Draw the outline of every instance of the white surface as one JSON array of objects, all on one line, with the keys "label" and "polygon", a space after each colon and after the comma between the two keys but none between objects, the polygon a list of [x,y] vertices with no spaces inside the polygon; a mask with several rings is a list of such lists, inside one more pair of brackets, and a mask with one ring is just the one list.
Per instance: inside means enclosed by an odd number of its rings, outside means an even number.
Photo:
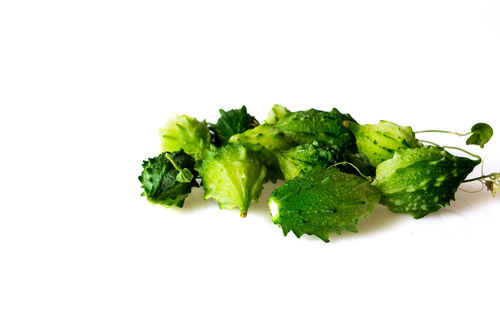
[{"label": "white surface", "polygon": [[[99,1],[1,1],[0,6],[0,128],[2,148],[0,155],[0,310],[352,310],[359,309],[408,310],[498,310],[500,213],[499,198],[492,199],[488,192],[471,194],[460,191],[452,206],[420,220],[392,214],[381,206],[359,226],[359,233],[334,236],[328,245],[312,237],[283,237],[278,227],[272,224],[265,202],[272,188],[267,187],[259,204],[251,206],[247,219],[240,219],[238,211],[220,211],[213,201],[203,201],[201,191],[194,191],[183,210],[153,206],[140,196],[138,177],[142,160],[159,152],[157,129],[175,112],[215,121],[219,110],[245,106],[262,121],[273,104],[282,104],[293,110],[336,107],[364,124],[386,119],[419,129],[467,130],[477,121],[489,122],[500,134],[500,5],[498,1],[246,1]],[[500,137],[498,133],[484,150],[468,148],[485,156],[485,172],[500,171]],[[464,141],[447,135],[426,135],[436,141],[459,145]]]}]

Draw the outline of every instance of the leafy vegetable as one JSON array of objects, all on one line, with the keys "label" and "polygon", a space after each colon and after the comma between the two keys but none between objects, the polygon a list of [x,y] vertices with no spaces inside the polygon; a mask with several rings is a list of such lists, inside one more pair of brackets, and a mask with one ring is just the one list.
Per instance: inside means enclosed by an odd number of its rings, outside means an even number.
[{"label": "leafy vegetable", "polygon": [[247,110],[245,106],[241,106],[243,107],[239,109],[234,109],[227,111],[227,112],[221,109],[219,110],[221,115],[216,124],[211,124],[211,127],[215,134],[214,139],[217,146],[223,146],[227,144],[231,136],[237,134],[242,133],[249,129],[253,128],[259,124],[255,117],[247,113]]},{"label": "leafy vegetable", "polygon": [[205,199],[212,198],[219,203],[220,208],[231,209],[234,207],[239,207],[242,217],[245,217],[251,201],[257,202],[262,190],[264,179],[266,175],[266,168],[261,162],[257,154],[241,145],[233,144],[229,144],[211,153],[203,159],[200,174],[202,178],[202,183],[205,188]]},{"label": "leafy vegetable", "polygon": [[409,213],[415,218],[420,218],[445,206],[453,199],[458,187],[480,161],[474,161],[467,158],[454,156],[447,152],[432,146],[413,149],[403,149],[396,151],[392,159],[382,162],[377,168],[374,184],[383,194],[381,203],[389,207],[391,211],[398,213]]},{"label": "leafy vegetable", "polygon": [[199,187],[195,179],[197,174],[194,168],[194,159],[182,151],[170,153],[163,153],[142,163],[143,171],[139,177],[143,190],[142,196],[146,196],[150,202],[167,206],[175,206],[182,207],[185,199],[191,191],[191,187]]},{"label": "leafy vegetable", "polygon": [[484,123],[476,123],[471,129],[472,135],[467,139],[466,144],[469,145],[478,145],[482,148],[484,148],[484,145],[490,140],[493,135],[493,129],[488,124]]},{"label": "leafy vegetable", "polygon": [[[139,179],[145,196],[152,202],[168,206],[175,205],[181,207],[191,188],[199,186],[196,181],[199,171],[205,191],[205,199],[212,198],[219,203],[221,209],[239,208],[242,218],[246,215],[252,201],[257,202],[265,182],[284,179],[285,183],[273,191],[269,200],[272,221],[281,227],[285,235],[292,230],[297,237],[310,233],[328,242],[331,231],[340,234],[343,230],[356,232],[359,221],[371,213],[377,201],[396,213],[409,213],[415,218],[420,218],[441,208],[450,203],[461,183],[479,181],[494,195],[500,190],[500,172],[467,179],[467,175],[481,162],[481,158],[461,148],[450,146],[441,147],[435,143],[416,139],[415,134],[434,132],[470,136],[465,143],[483,146],[492,138],[493,129],[485,123],[476,123],[468,134],[442,130],[429,130],[414,132],[411,127],[384,121],[374,124],[359,125],[349,114],[342,114],[336,108],[326,112],[314,109],[293,112],[280,105],[274,105],[269,113],[265,123],[260,125],[243,105],[240,109],[220,110],[220,118],[208,127],[206,122],[184,115],[174,117],[159,131],[162,138],[162,154],[143,162],[143,171]],[[478,159],[474,160],[452,155],[444,149],[457,149]],[[434,145],[423,147],[422,143]]]},{"label": "leafy vegetable", "polygon": [[337,162],[337,155],[334,149],[328,146],[329,145],[324,146],[315,141],[315,142],[298,146],[281,152],[276,155],[278,159],[280,167],[286,181],[290,180],[296,177],[301,171],[306,172],[316,166],[321,166],[325,167],[334,163]]},{"label": "leafy vegetable", "polygon": [[328,243],[330,232],[340,233],[345,230],[357,233],[357,226],[359,221],[369,215],[380,198],[380,192],[361,177],[341,172],[334,167],[324,168],[318,166],[307,172],[303,173],[274,190],[268,202],[273,222],[281,227],[285,236],[291,230],[298,238],[305,233],[315,235],[324,241]]},{"label": "leafy vegetable", "polygon": [[286,115],[291,112],[288,109],[280,105],[275,104],[272,108],[268,115],[267,120],[266,118],[265,123],[270,124],[274,124],[280,120]]},{"label": "leafy vegetable", "polygon": [[200,122],[194,118],[184,115],[173,117],[168,121],[163,128],[158,131],[162,138],[161,152],[173,152],[182,149],[189,155],[193,157],[197,160],[201,159],[210,149],[211,137],[209,130],[205,121]]},{"label": "leafy vegetable", "polygon": [[356,139],[356,144],[360,153],[361,153],[368,158],[371,165],[375,167],[382,162],[393,157],[394,151],[409,148],[414,148],[422,146],[416,138],[411,128],[407,126],[403,127],[388,121],[380,121],[379,124],[371,124],[361,125],[351,122],[346,122],[346,124],[354,134]]}]

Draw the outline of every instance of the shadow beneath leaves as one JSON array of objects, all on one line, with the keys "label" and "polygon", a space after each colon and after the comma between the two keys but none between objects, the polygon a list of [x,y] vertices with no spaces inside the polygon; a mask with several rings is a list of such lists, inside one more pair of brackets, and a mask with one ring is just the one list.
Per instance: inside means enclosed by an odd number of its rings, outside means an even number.
[{"label": "shadow beneath leaves", "polygon": [[[218,209],[218,203],[211,199],[204,200],[204,187],[198,188],[192,188],[191,194],[187,197],[181,210],[183,212],[190,212],[195,211],[201,208],[212,208],[214,207]],[[249,208],[248,213],[250,215],[262,215],[270,218],[269,213],[269,208],[267,202],[273,190],[280,186],[285,182],[279,180],[276,184],[268,183],[265,184],[260,197],[258,203],[252,202]],[[236,206],[233,210],[237,211],[239,216],[239,211]]]},{"label": "shadow beneath leaves", "polygon": [[272,183],[270,182],[265,184],[260,197],[258,203],[252,203],[249,209],[248,214],[253,214],[264,215],[264,216],[269,218],[270,220],[270,214],[269,207],[267,203],[272,192],[273,191],[280,186],[283,185],[284,182],[280,180],[276,183]]},{"label": "shadow beneath leaves", "polygon": [[397,214],[392,212],[386,207],[382,205],[377,205],[371,215],[370,215],[365,219],[361,220],[358,226],[358,233],[348,232],[344,232],[340,235],[335,234],[329,238],[332,241],[340,240],[358,237],[363,235],[370,234],[379,230],[382,230],[391,225],[399,221],[404,217],[412,217],[405,214]]},{"label": "shadow beneath leaves", "polygon": [[[357,233],[347,232],[343,232],[341,235],[333,234],[329,237],[331,241],[342,240],[359,237],[367,234],[371,234],[379,230],[383,230],[389,226],[393,225],[404,218],[413,218],[407,214],[397,214],[392,212],[386,207],[378,204],[372,214],[360,222]],[[472,191],[480,189],[473,187],[463,189],[459,189],[456,194],[456,201],[452,201],[451,204],[434,213],[429,214],[424,218],[437,217],[441,217],[448,213],[459,215],[464,214],[472,209],[480,208],[483,203],[492,199],[491,193],[483,190],[476,193],[465,192]],[[273,190],[282,185],[284,181],[278,181],[276,184],[270,183],[265,184],[260,197],[258,203],[252,203],[249,208],[248,215],[251,216],[263,217],[269,220],[272,225],[269,209],[267,202]],[[204,189],[201,187],[192,189],[192,193],[187,197],[183,208],[178,210],[182,213],[190,213],[198,210],[202,208],[218,208],[217,203],[211,199],[207,200],[203,199]],[[238,207],[229,212],[234,212],[236,217],[240,217]]]},{"label": "shadow beneath leaves", "polygon": [[455,201],[451,201],[450,204],[436,212],[425,216],[426,218],[443,216],[445,214],[463,215],[465,213],[470,211],[481,207],[484,203],[492,200],[492,194],[484,189],[481,191],[475,192],[481,188],[479,187],[472,187],[466,188],[461,186],[455,195]]},{"label": "shadow beneath leaves", "polygon": [[192,190],[188,197],[185,199],[183,207],[180,210],[185,213],[186,212],[192,212],[198,210],[202,208],[211,207],[213,207],[214,203],[217,204],[216,202],[210,199],[206,200],[204,199],[204,195],[205,191],[203,187],[198,187],[200,188],[192,188]]}]

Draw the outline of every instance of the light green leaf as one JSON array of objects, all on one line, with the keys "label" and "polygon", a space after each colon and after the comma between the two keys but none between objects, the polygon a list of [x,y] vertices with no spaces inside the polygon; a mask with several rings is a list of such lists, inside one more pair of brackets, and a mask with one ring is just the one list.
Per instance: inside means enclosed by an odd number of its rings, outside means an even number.
[{"label": "light green leaf", "polygon": [[234,207],[239,207],[242,217],[245,217],[251,201],[257,202],[262,190],[264,181],[266,174],[266,168],[259,159],[258,154],[240,145],[234,144],[229,144],[212,152],[206,157],[202,161],[200,174],[202,178],[202,183],[205,189],[205,199],[212,198],[219,203],[220,209],[231,209]]},{"label": "light green leaf", "polygon": [[210,149],[211,139],[211,135],[205,121],[200,122],[196,119],[186,115],[180,115],[169,120],[164,127],[159,130],[159,133],[162,138],[161,151],[164,152],[174,152],[182,149],[189,155],[195,158],[195,160],[200,160]]}]

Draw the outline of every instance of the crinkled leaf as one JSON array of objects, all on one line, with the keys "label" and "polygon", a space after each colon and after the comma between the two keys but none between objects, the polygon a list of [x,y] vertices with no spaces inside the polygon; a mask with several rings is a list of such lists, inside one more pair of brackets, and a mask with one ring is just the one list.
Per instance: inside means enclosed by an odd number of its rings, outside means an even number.
[{"label": "crinkled leaf", "polygon": [[229,144],[211,153],[203,160],[200,173],[205,191],[205,199],[212,198],[219,203],[220,208],[232,209],[234,207],[239,207],[242,216],[245,216],[252,200],[257,202],[262,190],[264,181],[266,174],[266,168],[259,159],[257,154],[241,145],[233,144]]},{"label": "crinkled leaf", "polygon": [[245,132],[247,130],[255,127],[259,124],[255,117],[247,113],[247,110],[245,106],[241,106],[243,107],[239,109],[234,109],[227,111],[221,109],[219,110],[221,115],[216,124],[211,124],[211,127],[215,134],[214,139],[218,147],[219,146],[223,146],[227,144],[231,136],[241,133]]},{"label": "crinkled leaf", "polygon": [[490,140],[493,135],[493,130],[491,126],[485,123],[476,123],[471,129],[472,135],[467,139],[466,144],[469,145],[479,145],[482,149],[486,143]]},{"label": "crinkled leaf", "polygon": [[460,185],[480,161],[474,161],[467,158],[455,156],[445,151],[432,146],[408,149],[397,150],[392,158],[381,163],[377,168],[374,184],[383,194],[381,203],[388,206],[390,210],[396,213],[409,213],[415,218],[420,218],[449,204],[454,198],[455,193]]},{"label": "crinkled leaf", "polygon": [[179,172],[165,155],[165,152],[155,157],[143,162],[143,172],[139,177],[143,190],[142,196],[146,196],[150,202],[167,206],[175,206],[182,207],[185,199],[191,191],[191,187],[199,187],[195,180],[197,174],[193,167],[195,163],[194,159],[182,151],[170,153],[171,157],[177,166],[182,168],[182,170],[186,175],[188,171],[192,178],[185,182],[177,180]]},{"label": "crinkled leaf", "polygon": [[368,216],[373,210],[380,197],[379,191],[365,180],[359,176],[343,173],[334,167],[324,168],[320,166],[312,169],[287,182],[273,191],[268,202],[273,222],[281,227],[286,236],[290,230],[298,237],[307,234],[316,235],[325,242],[329,242],[329,234],[333,232],[340,234],[343,230],[357,232],[357,226],[360,220]]},{"label": "crinkled leaf", "polygon": [[359,152],[368,158],[371,165],[375,167],[382,162],[393,157],[395,151],[398,150],[410,148],[414,148],[422,146],[416,138],[410,126],[403,127],[388,121],[380,121],[379,124],[371,124],[361,125],[351,122],[347,123],[350,129],[356,137],[356,143]]},{"label": "crinkled leaf", "polygon": [[200,122],[196,119],[186,115],[180,115],[169,120],[164,127],[159,130],[159,133],[162,138],[161,152],[174,152],[182,149],[189,155],[193,157],[197,160],[201,159],[210,149],[211,139],[211,135],[205,121]]}]

